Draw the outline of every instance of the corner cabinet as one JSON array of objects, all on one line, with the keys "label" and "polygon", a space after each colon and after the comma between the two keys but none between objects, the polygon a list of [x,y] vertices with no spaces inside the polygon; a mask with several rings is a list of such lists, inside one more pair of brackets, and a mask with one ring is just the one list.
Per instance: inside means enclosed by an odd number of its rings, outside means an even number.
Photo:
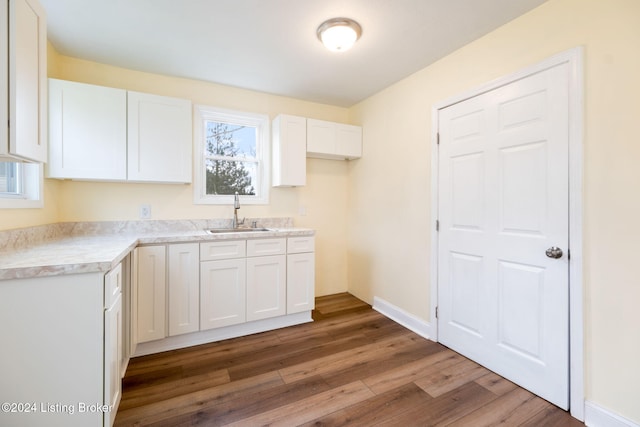
[{"label": "corner cabinet", "polygon": [[279,115],[274,120],[272,124],[272,185],[275,187],[283,187],[302,186],[306,185],[306,141],[307,139],[306,118],[302,117],[287,115]]},{"label": "corner cabinet", "polygon": [[307,157],[326,159],[345,160],[356,159],[362,157],[362,128],[359,126],[349,125],[325,121],[313,119],[307,119]]},{"label": "corner cabinet", "polygon": [[0,140],[0,158],[21,161],[31,161],[43,163],[47,161],[47,56],[46,21],[44,10],[37,0],[9,0],[0,11],[0,21],[3,29],[0,33],[0,80],[0,98],[2,102],[0,109],[0,120],[3,128]]},{"label": "corner cabinet", "polygon": [[173,98],[75,82],[53,79],[49,79],[49,134],[50,144],[47,174],[49,178],[107,181],[123,181],[169,183],[191,183],[192,147],[192,117],[191,102],[185,99]]},{"label": "corner cabinet", "polygon": [[122,272],[122,264],[118,264],[109,273],[98,272],[20,279],[0,280],[0,332],[3,347],[13,350],[0,352],[0,376],[2,383],[0,390],[0,402],[17,403],[16,412],[0,411],[0,426],[100,426],[111,427],[116,414],[121,394],[122,368],[129,356],[123,342],[125,322],[122,310],[126,277]]}]

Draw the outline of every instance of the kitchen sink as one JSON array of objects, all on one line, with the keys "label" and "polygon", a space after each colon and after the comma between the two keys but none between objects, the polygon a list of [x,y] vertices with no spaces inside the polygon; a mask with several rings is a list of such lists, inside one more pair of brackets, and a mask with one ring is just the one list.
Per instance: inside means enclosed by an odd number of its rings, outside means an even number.
[{"label": "kitchen sink", "polygon": [[205,232],[212,234],[232,233],[245,232],[261,232],[272,231],[266,228],[214,228],[212,229],[205,229]]}]

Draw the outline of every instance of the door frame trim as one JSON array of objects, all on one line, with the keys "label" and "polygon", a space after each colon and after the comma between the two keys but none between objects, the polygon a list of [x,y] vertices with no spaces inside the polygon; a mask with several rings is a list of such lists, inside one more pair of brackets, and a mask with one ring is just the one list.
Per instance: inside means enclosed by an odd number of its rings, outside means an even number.
[{"label": "door frame trim", "polygon": [[585,403],[584,396],[584,351],[583,280],[583,134],[584,124],[584,47],[577,47],[555,55],[540,62],[435,104],[432,108],[431,161],[431,217],[433,226],[431,235],[430,320],[433,341],[438,341],[438,323],[435,315],[438,302],[438,234],[436,230],[438,215],[439,154],[438,149],[439,111],[447,107],[548,69],[565,63],[569,65],[569,201],[569,248],[570,252],[569,273],[569,371],[570,412],[572,416],[580,420],[584,420]]}]

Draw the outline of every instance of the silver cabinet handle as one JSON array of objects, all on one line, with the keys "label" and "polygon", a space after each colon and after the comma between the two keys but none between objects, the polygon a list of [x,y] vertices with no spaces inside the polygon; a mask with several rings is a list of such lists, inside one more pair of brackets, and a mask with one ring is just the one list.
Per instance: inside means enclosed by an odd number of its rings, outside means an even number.
[{"label": "silver cabinet handle", "polygon": [[563,253],[562,249],[561,249],[557,247],[553,246],[549,248],[545,252],[547,257],[557,259],[562,257]]}]

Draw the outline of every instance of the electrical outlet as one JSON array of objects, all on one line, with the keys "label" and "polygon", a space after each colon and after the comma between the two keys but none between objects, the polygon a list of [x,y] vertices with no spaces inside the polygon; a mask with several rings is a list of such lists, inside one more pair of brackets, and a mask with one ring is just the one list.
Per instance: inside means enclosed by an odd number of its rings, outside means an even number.
[{"label": "electrical outlet", "polygon": [[147,204],[142,204],[144,205],[140,205],[139,212],[139,218],[142,219],[150,219],[151,217],[151,206]]}]

